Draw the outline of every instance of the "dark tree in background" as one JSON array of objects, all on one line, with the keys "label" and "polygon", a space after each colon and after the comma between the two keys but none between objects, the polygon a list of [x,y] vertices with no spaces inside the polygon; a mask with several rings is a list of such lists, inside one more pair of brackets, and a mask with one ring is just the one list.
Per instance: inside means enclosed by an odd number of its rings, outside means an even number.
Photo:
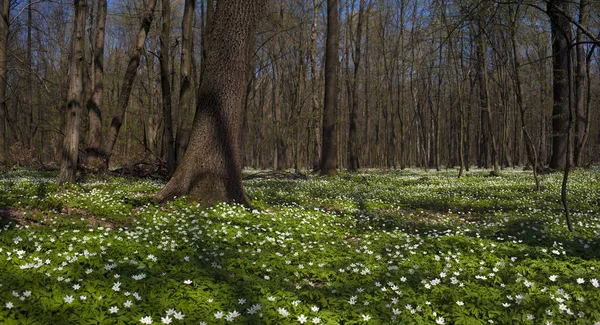
[{"label": "dark tree in background", "polygon": [[188,195],[190,199],[200,202],[205,205],[211,205],[217,202],[236,202],[245,204],[249,203],[242,186],[241,177],[242,164],[241,147],[247,69],[250,51],[249,47],[254,46],[255,31],[266,0],[219,0],[216,6],[210,41],[211,46],[208,50],[205,68],[199,90],[196,111],[189,144],[182,161],[168,183],[156,196],[159,201],[169,200],[176,196]]},{"label": "dark tree in background", "polygon": [[337,174],[337,153],[338,147],[335,139],[337,112],[337,89],[339,37],[338,0],[327,0],[327,33],[325,55],[325,86],[323,116],[322,143],[322,149],[320,169],[321,175],[333,176]]},{"label": "dark tree in background", "polygon": [[[54,170],[63,168],[64,177],[72,181],[77,170],[87,173],[117,172],[168,177],[183,162],[187,146],[194,147],[177,177],[182,189],[170,185],[163,198],[192,193],[208,202],[223,200],[246,201],[238,179],[242,167],[334,175],[342,171],[355,172],[361,169],[456,168],[461,176],[474,165],[500,172],[507,168],[562,169],[567,165],[586,167],[600,163],[600,79],[599,68],[600,2],[585,0],[511,1],[381,0],[260,0],[265,19],[242,24],[256,32],[242,39],[235,24],[215,28],[216,6],[229,6],[250,10],[241,1],[191,0],[88,0],[82,36],[82,56],[73,50],[77,39],[74,2],[24,0],[0,1],[0,162],[3,168],[33,167]],[[80,87],[72,77],[77,60],[83,62]],[[215,194],[200,193],[200,183],[213,190]],[[245,77],[237,79],[243,60],[246,67]],[[227,51],[242,53],[241,46],[247,50],[244,55],[222,55]],[[241,114],[237,109],[237,100],[243,102]],[[210,129],[213,122],[222,129]],[[80,96],[74,86],[84,89]],[[240,87],[239,93],[228,88]]]},{"label": "dark tree in background", "polygon": [[84,52],[84,37],[87,0],[75,0],[74,4],[73,27],[73,35],[71,41],[71,46],[72,50],[70,58],[70,67],[68,97],[64,127],[64,135],[61,166],[59,178],[59,184],[69,183],[74,183],[76,179],[77,167],[79,154],[80,126],[81,111],[83,106],[83,66],[85,61]]},{"label": "dark tree in background", "polygon": [[92,75],[91,79],[92,85],[92,92],[87,104],[89,126],[86,152],[88,166],[97,169],[101,169],[104,165],[104,152],[102,148],[102,112],[104,89],[104,52],[105,34],[107,11],[107,0],[97,0],[96,25],[94,35],[93,54],[91,70]]},{"label": "dark tree in background", "polygon": [[7,77],[8,53],[9,20],[10,6],[10,0],[0,0],[0,133],[0,164],[6,163],[7,159],[6,119],[7,109],[6,105]]},{"label": "dark tree in background", "polygon": [[563,13],[568,12],[567,8],[568,2],[564,0],[551,0],[547,2],[547,12],[550,19],[552,43],[552,64],[553,86],[552,133],[552,154],[550,160],[549,167],[556,169],[565,169],[566,163],[568,146],[567,142],[569,129],[569,103],[570,99],[569,92],[569,75],[570,45],[572,36],[570,23]]}]

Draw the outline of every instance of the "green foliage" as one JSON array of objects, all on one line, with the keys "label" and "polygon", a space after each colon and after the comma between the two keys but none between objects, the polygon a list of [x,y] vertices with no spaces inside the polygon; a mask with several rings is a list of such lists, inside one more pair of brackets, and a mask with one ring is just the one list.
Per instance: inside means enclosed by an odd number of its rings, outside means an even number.
[{"label": "green foliage", "polygon": [[575,235],[567,232],[560,205],[560,174],[543,175],[543,190],[536,193],[530,172],[506,171],[493,177],[481,169],[456,180],[455,171],[429,172],[410,170],[393,172],[369,172],[332,178],[313,177],[307,180],[254,180],[244,183],[254,206],[252,210],[236,205],[219,205],[206,210],[181,198],[162,206],[155,203],[152,196],[164,185],[154,181],[107,177],[91,179],[59,190],[55,184],[56,174],[16,170],[0,176],[0,207],[3,211],[0,234],[0,318],[4,324],[131,324],[143,321],[184,323],[295,324],[395,324],[483,324],[592,324],[600,321],[600,242],[600,171],[589,170],[573,172],[569,190],[570,204],[577,231]]}]

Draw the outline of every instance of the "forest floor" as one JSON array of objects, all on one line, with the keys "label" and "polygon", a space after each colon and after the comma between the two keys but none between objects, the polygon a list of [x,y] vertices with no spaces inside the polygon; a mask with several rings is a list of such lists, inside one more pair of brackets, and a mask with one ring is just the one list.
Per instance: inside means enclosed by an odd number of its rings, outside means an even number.
[{"label": "forest floor", "polygon": [[455,170],[440,172],[413,170],[388,172],[372,171],[329,179],[319,177],[289,178],[250,177],[244,184],[253,205],[252,210],[234,205],[220,205],[206,210],[181,198],[161,206],[152,197],[162,186],[160,181],[109,176],[93,177],[59,191],[56,184],[57,174],[22,170],[0,173],[0,324],[209,324],[358,324],[600,324],[600,169],[573,171],[569,183],[569,203],[576,233],[568,233],[560,200],[561,174],[541,175],[542,191],[535,191],[531,172],[507,170],[492,178],[488,171],[476,170],[457,180]]}]

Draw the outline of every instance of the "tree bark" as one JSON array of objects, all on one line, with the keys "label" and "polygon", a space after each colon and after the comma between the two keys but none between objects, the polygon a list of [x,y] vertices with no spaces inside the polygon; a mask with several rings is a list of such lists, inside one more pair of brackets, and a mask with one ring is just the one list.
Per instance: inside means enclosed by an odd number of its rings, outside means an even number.
[{"label": "tree bark", "polygon": [[242,159],[241,136],[243,124],[247,69],[250,52],[247,47],[254,45],[255,29],[266,0],[219,0],[216,9],[210,43],[214,45],[208,49],[206,67],[199,91],[195,116],[189,146],[181,163],[168,183],[155,197],[161,202],[186,194],[190,200],[200,202],[206,206],[219,202],[236,202],[248,205],[249,201],[244,192],[241,180]]},{"label": "tree bark", "polygon": [[195,91],[192,75],[193,43],[193,34],[192,30],[196,0],[185,0],[184,11],[182,23],[182,41],[180,75],[180,92],[178,118],[178,127],[176,139],[176,164],[179,164],[183,156],[183,145],[187,143],[188,134],[183,129],[183,115],[191,112]]},{"label": "tree bark", "polygon": [[6,119],[8,115],[6,101],[7,103],[6,93],[7,87],[8,55],[9,18],[10,10],[10,0],[0,0],[0,165],[7,163],[7,141],[6,136],[7,132],[6,123]]},{"label": "tree bark", "polygon": [[71,53],[70,68],[68,98],[64,128],[64,138],[63,143],[60,174],[59,175],[59,184],[74,183],[76,178],[80,130],[80,118],[82,106],[83,94],[83,75],[84,53],[84,36],[87,0],[74,0],[73,36],[71,42]]},{"label": "tree bark", "polygon": [[358,112],[358,88],[359,70],[361,55],[362,32],[362,28],[364,16],[364,12],[365,0],[360,0],[357,26],[356,30],[355,47],[353,58],[354,67],[354,71],[352,86],[351,101],[349,122],[348,153],[348,170],[351,172],[355,172],[359,169],[358,142],[357,124]]},{"label": "tree bark", "polygon": [[322,148],[320,172],[321,175],[332,176],[337,175],[337,147],[335,139],[336,129],[337,93],[336,88],[337,83],[338,67],[339,31],[338,4],[338,0],[327,0],[327,32],[325,62],[325,87],[323,117],[323,125],[322,136],[323,144]]},{"label": "tree bark", "polygon": [[320,156],[321,152],[321,116],[319,111],[318,92],[317,51],[317,38],[318,16],[319,5],[317,0],[313,0],[313,20],[311,30],[311,47],[310,51],[312,88],[312,127],[314,131],[314,137],[312,145],[313,151],[312,168],[314,171],[319,170],[321,160]]},{"label": "tree bark", "polygon": [[568,82],[569,57],[568,52],[571,39],[571,30],[569,21],[559,11],[566,12],[568,6],[568,2],[564,0],[552,0],[547,2],[547,12],[550,18],[551,28],[552,50],[553,80],[553,99],[552,122],[552,155],[550,161],[549,167],[555,169],[564,169],[566,165],[568,129],[569,101],[569,80]]},{"label": "tree bark", "polygon": [[95,34],[93,58],[92,64],[93,81],[93,87],[91,96],[87,103],[88,117],[89,121],[88,140],[86,151],[87,155],[87,165],[95,169],[102,169],[105,154],[102,147],[102,113],[104,86],[103,77],[104,79],[104,54],[105,32],[107,9],[107,0],[98,0],[97,20]]},{"label": "tree bark", "polygon": [[162,27],[160,39],[160,68],[163,112],[164,128],[164,135],[165,139],[164,143],[167,163],[167,171],[169,175],[172,175],[175,170],[176,165],[175,158],[175,148],[173,134],[173,124],[171,104],[172,104],[171,95],[171,87],[170,78],[171,74],[170,57],[170,48],[171,20],[170,0],[162,0]]},{"label": "tree bark", "polygon": [[[583,40],[584,42],[583,32],[579,29],[576,30],[576,45],[575,86],[575,107],[574,154],[574,166],[578,167],[582,165],[586,134],[586,124],[587,124],[585,104],[585,94],[586,90],[585,83],[586,78],[585,65],[586,58]],[[587,23],[587,0],[580,0],[579,7],[579,24],[583,26]]]},{"label": "tree bark", "polygon": [[107,137],[104,144],[105,162],[105,168],[108,168],[109,161],[121,127],[124,120],[125,114],[128,106],[129,100],[139,65],[144,45],[153,20],[154,10],[158,0],[149,0],[145,11],[142,17],[142,21],[140,29],[137,36],[135,47],[130,54],[130,58],[125,73],[117,101],[116,108],[119,113],[119,115],[113,117]]},{"label": "tree bark", "polygon": [[488,81],[485,39],[484,31],[482,27],[483,23],[480,22],[477,39],[477,64],[479,87],[479,94],[481,114],[481,129],[482,135],[481,150],[480,154],[484,160],[483,166],[487,168],[493,167],[494,172],[498,172],[499,170],[497,147],[496,141],[491,120],[491,109],[490,105]]}]

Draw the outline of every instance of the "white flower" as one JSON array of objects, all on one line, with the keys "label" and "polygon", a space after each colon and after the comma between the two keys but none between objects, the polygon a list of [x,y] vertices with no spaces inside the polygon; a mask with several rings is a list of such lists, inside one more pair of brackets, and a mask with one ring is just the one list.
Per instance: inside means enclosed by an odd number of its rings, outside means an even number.
[{"label": "white flower", "polygon": [[75,290],[76,290],[80,289],[80,285],[78,284],[74,284],[72,288]]},{"label": "white flower", "polygon": [[109,312],[112,314],[117,313],[119,309],[117,306],[113,306],[109,308]]},{"label": "white flower", "polygon": [[224,314],[222,311],[217,311],[214,315],[214,316],[216,319],[220,319],[223,318]]},{"label": "white flower", "polygon": [[278,313],[284,317],[285,317],[289,316],[289,312],[284,308],[280,307],[278,309]]},{"label": "white flower", "polygon": [[534,320],[535,318],[535,316],[530,314],[526,316],[527,320]]},{"label": "white flower", "polygon": [[140,322],[143,324],[152,324],[153,321],[152,320],[151,316],[145,316],[140,319]]},{"label": "white flower", "polygon": [[440,317],[436,319],[436,324],[443,325],[441,324],[445,324],[445,320],[444,317]]},{"label": "white flower", "polygon": [[14,306],[15,305],[11,302],[7,302],[5,305],[7,309],[12,309]]},{"label": "white flower", "polygon": [[550,281],[555,282],[558,277],[557,275],[551,275],[549,278]]},{"label": "white flower", "polygon": [[510,307],[511,304],[509,303],[502,303],[502,306],[507,308]]},{"label": "white flower", "polygon": [[233,321],[233,320],[241,315],[237,310],[235,310],[231,312],[226,316],[226,319],[229,321]]},{"label": "white flower", "polygon": [[576,280],[578,284],[582,284],[586,281],[582,278],[579,278]]},{"label": "white flower", "polygon": [[169,324],[173,321],[172,320],[168,315],[164,317],[161,317],[161,322],[164,324]]},{"label": "white flower", "polygon": [[189,284],[187,285],[192,284],[192,281],[188,279],[188,280],[183,281],[184,284]]},{"label": "white flower", "polygon": [[64,302],[69,304],[73,302],[74,300],[73,296],[70,296],[68,295],[64,297]]},{"label": "white flower", "polygon": [[316,312],[320,311],[319,310],[319,307],[315,306],[312,306],[311,309],[311,311]]},{"label": "white flower", "polygon": [[462,301],[456,301],[456,304],[459,306],[463,306],[464,304],[464,302]]},{"label": "white flower", "polygon": [[173,315],[174,318],[178,320],[183,320],[183,319],[185,315],[181,312],[175,312]]},{"label": "white flower", "polygon": [[116,291],[120,291],[120,288],[121,282],[118,282],[118,281],[114,283],[112,287],[112,290]]},{"label": "white flower", "polygon": [[319,317],[316,317],[312,318],[311,322],[314,324],[319,324],[321,323],[321,319]]},{"label": "white flower", "polygon": [[124,307],[128,308],[132,306],[133,304],[131,300],[127,300],[124,304]]},{"label": "white flower", "polygon": [[79,299],[83,301],[87,299],[88,298],[84,295],[82,295],[78,298],[81,298]]},{"label": "white flower", "polygon": [[308,318],[303,314],[302,314],[298,316],[298,322],[301,324],[303,324],[308,321]]},{"label": "white flower", "polygon": [[239,300],[238,298],[238,303],[242,305],[246,303],[246,299],[242,298],[240,298]]},{"label": "white flower", "polygon": [[371,316],[367,314],[363,314],[361,315],[364,321],[369,321],[371,318]]}]

